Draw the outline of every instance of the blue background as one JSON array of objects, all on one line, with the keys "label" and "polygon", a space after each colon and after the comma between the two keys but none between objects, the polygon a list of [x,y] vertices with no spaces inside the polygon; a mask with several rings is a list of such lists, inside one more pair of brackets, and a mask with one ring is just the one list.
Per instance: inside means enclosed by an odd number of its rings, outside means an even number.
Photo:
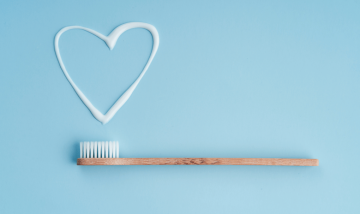
[{"label": "blue background", "polygon": [[[0,209],[2,213],[250,213],[359,213],[360,185],[359,158],[360,142],[360,1],[139,1],[0,1],[0,134],[1,138]],[[151,66],[129,100],[108,124],[103,125],[94,118],[72,89],[59,66],[54,49],[54,37],[62,27],[77,25],[87,27],[107,35],[118,25],[138,20],[154,25],[160,33],[160,46]],[[140,73],[150,55],[152,40],[150,33],[143,29],[134,29],[126,32],[120,37],[114,50],[110,51],[104,42],[89,33],[79,30],[68,31],[60,38],[60,48],[64,62],[72,78],[99,110],[104,114]],[[79,156],[79,141],[119,140],[121,157],[212,157],[319,158],[320,167],[237,166],[76,166],[76,160]]]}]

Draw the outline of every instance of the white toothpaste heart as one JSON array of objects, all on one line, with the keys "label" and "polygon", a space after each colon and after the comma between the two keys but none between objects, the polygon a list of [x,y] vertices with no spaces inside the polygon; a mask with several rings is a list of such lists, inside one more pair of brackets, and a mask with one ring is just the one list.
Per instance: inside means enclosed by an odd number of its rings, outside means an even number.
[{"label": "white toothpaste heart", "polygon": [[[80,98],[83,102],[88,108],[96,119],[105,124],[109,121],[124,104],[129,98],[135,89],[147,70],[153,59],[157,51],[159,44],[159,34],[154,26],[146,23],[136,22],[131,22],[119,26],[110,33],[109,36],[105,36],[91,29],[79,26],[72,26],[66,27],[60,30],[57,34],[55,38],[55,49],[58,60],[61,67],[66,77]],[[143,70],[139,76],[135,81],[124,93],[116,102],[104,116],[97,108],[95,108],[92,104],[82,92],[76,85],[71,78],[68,73],[62,60],[59,49],[58,44],[60,36],[65,32],[72,29],[81,29],[89,32],[106,42],[111,51],[114,47],[120,35],[126,31],[134,28],[143,28],[148,30],[152,34],[153,40],[153,46],[152,51],[150,57]]]}]

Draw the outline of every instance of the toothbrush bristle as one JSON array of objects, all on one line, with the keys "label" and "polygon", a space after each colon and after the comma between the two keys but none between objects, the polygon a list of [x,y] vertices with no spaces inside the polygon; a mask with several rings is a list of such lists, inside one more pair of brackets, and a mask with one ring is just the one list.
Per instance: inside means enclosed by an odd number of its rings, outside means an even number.
[{"label": "toothbrush bristle", "polygon": [[120,142],[116,141],[116,158],[119,158],[119,143]]},{"label": "toothbrush bristle", "polygon": [[101,158],[101,142],[98,142],[98,158]]},{"label": "toothbrush bristle", "polygon": [[91,143],[87,142],[87,149],[86,147],[87,151],[87,156],[85,157],[89,158],[90,156],[89,157],[90,148],[90,144]]},{"label": "toothbrush bristle", "polygon": [[109,158],[112,158],[112,149],[113,151],[112,141],[110,141],[109,144]]},{"label": "toothbrush bristle", "polygon": [[107,159],[108,157],[109,145],[107,140],[105,143],[105,153]]},{"label": "toothbrush bristle", "polygon": [[104,154],[105,148],[105,142],[103,141],[101,142],[102,146],[102,158],[105,158]]},{"label": "toothbrush bristle", "polygon": [[80,142],[80,158],[82,158],[83,154],[83,142]]},{"label": "toothbrush bristle", "polygon": [[116,158],[116,145],[115,141],[112,142],[113,146],[113,158]]},{"label": "toothbrush bristle", "polygon": [[94,141],[88,142],[90,141],[83,141],[85,142],[80,142],[80,158],[119,158],[119,142],[117,141]]},{"label": "toothbrush bristle", "polygon": [[93,150],[93,144],[95,143],[91,142],[90,147],[90,158],[93,158],[93,152],[94,148]]},{"label": "toothbrush bristle", "polygon": [[83,158],[86,158],[86,142],[84,142],[83,145],[84,146],[83,149]]},{"label": "toothbrush bristle", "polygon": [[114,159],[115,157],[114,153],[115,151],[115,143],[113,140],[111,143],[112,149],[111,153],[112,153],[111,155]]},{"label": "toothbrush bristle", "polygon": [[97,143],[95,140],[94,145],[94,158],[97,158]]}]

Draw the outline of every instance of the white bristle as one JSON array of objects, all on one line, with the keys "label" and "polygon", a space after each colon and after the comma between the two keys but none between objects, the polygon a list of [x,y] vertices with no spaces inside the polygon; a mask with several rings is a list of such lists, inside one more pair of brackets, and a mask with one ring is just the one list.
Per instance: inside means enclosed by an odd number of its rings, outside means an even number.
[{"label": "white bristle", "polygon": [[105,144],[103,140],[101,143],[102,145],[102,149],[101,147],[102,153],[102,158],[105,158],[104,153],[105,149],[105,145],[103,144]]},{"label": "white bristle", "polygon": [[113,152],[112,154],[113,148],[112,141],[110,141],[109,144],[110,148],[111,148],[109,152],[110,154],[109,155],[111,159],[112,157]]},{"label": "white bristle", "polygon": [[83,158],[86,158],[86,142],[84,142],[83,147]]},{"label": "white bristle", "polygon": [[109,145],[107,140],[105,143],[105,154],[106,156],[104,157],[108,158]]},{"label": "white bristle", "polygon": [[101,158],[101,142],[98,142],[98,158]]},{"label": "white bristle", "polygon": [[97,158],[97,143],[95,140],[94,145],[94,158]]},{"label": "white bristle", "polygon": [[113,141],[110,141],[110,144],[112,148],[110,152],[110,156],[114,158],[115,158],[113,155],[113,153],[115,150],[114,146]]},{"label": "white bristle", "polygon": [[82,158],[83,152],[83,142],[80,142],[80,158]]},{"label": "white bristle", "polygon": [[113,141],[113,158],[116,158],[116,143],[117,142]]},{"label": "white bristle", "polygon": [[115,147],[114,152],[114,157],[117,158],[119,157],[117,157],[118,151],[117,147],[118,149],[117,145],[117,141],[114,141],[114,149]]},{"label": "white bristle", "polygon": [[87,153],[86,158],[89,158],[90,148],[90,143],[88,142],[86,142],[87,146],[86,147],[87,152],[86,155]]},{"label": "white bristle", "polygon": [[119,143],[120,142],[116,141],[116,158],[119,158]]},{"label": "white bristle", "polygon": [[93,142],[91,142],[90,147],[90,158],[93,158],[93,151],[94,151],[93,147],[93,145],[94,147]]},{"label": "white bristle", "polygon": [[116,141],[113,141],[113,157],[116,158]]},{"label": "white bristle", "polygon": [[112,142],[113,146],[113,158],[116,158],[116,142],[114,141]]},{"label": "white bristle", "polygon": [[83,142],[83,158],[86,158],[86,142]]},{"label": "white bristle", "polygon": [[83,158],[86,158],[86,142],[84,142],[83,147]]},{"label": "white bristle", "polygon": [[112,142],[111,140],[109,143],[109,158],[112,158],[112,153],[113,149]]},{"label": "white bristle", "polygon": [[112,154],[113,152],[112,156],[113,158],[117,157],[115,156],[116,150],[115,141],[112,141],[112,148],[113,146]]}]

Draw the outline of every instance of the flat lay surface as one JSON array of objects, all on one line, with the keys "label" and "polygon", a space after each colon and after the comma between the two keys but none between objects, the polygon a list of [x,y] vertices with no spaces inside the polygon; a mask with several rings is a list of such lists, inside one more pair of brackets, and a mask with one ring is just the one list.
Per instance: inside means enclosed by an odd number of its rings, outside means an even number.
[{"label": "flat lay surface", "polygon": [[[137,1],[77,1],[64,0],[60,1],[0,1],[0,134],[1,138],[0,173],[0,213],[60,213],[152,213],[156,214],[211,213],[285,213],[359,213],[360,183],[360,163],[359,159],[360,143],[360,5],[359,1]],[[55,36],[62,28],[75,25],[92,29],[106,36],[118,26],[130,22],[143,22],[155,26],[159,34],[159,48],[149,68],[129,99],[106,125],[97,121],[75,92],[63,72],[56,57],[54,44]],[[149,58],[153,46],[151,34],[146,29],[132,29],[123,33],[112,50],[99,38],[83,30],[75,29],[64,33],[58,41],[62,59],[71,78],[97,109],[104,115],[139,75]],[[119,158],[274,158],[319,159],[319,167],[288,166],[78,166],[79,141],[119,141]]]}]

